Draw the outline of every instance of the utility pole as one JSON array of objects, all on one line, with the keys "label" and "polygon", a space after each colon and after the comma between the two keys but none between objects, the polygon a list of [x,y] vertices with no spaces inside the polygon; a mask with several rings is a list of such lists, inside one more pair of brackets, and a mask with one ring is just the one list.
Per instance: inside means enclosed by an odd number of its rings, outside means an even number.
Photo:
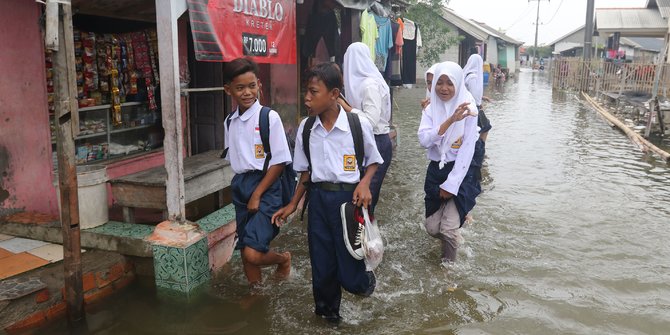
[{"label": "utility pole", "polygon": [[[531,64],[531,68],[534,68],[537,51],[538,43],[539,18],[540,0],[529,0],[529,2],[532,1],[536,1],[538,2],[535,27],[536,25],[535,33],[535,37],[533,53],[533,60]],[[547,0],[548,2],[551,0]]]},{"label": "utility pole", "polygon": [[587,0],[587,9],[585,26],[584,47],[583,52],[584,60],[587,61],[591,59],[592,53],[592,45],[594,25],[594,4],[595,0]]},{"label": "utility pole", "polygon": [[583,64],[581,85],[580,90],[583,92],[587,92],[589,88],[589,84],[590,62],[592,54],[592,46],[594,23],[594,4],[595,0],[587,0],[587,10],[585,22],[584,44],[583,51]]}]

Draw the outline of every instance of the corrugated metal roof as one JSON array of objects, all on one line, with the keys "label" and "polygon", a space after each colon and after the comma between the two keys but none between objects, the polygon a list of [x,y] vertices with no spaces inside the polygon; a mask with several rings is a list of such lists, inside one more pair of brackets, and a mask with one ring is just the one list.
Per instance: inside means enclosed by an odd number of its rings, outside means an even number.
[{"label": "corrugated metal roof", "polygon": [[667,19],[670,15],[670,0],[648,0],[646,6],[645,4],[645,8],[658,8],[659,11],[662,18]]},{"label": "corrugated metal roof", "polygon": [[636,37],[629,37],[628,39],[634,42],[639,45],[642,49],[652,51],[660,52],[662,49],[665,41],[661,38]]},{"label": "corrugated metal roof", "polygon": [[581,30],[585,30],[585,25],[581,25],[581,26],[558,38],[552,42],[548,44],[548,45],[552,46],[560,42],[570,36]]},{"label": "corrugated metal roof", "polygon": [[454,11],[448,8],[443,8],[442,13],[442,17],[446,20],[473,37],[483,42],[488,41],[489,33],[477,26],[467,19],[464,18],[455,13]]},{"label": "corrugated metal roof", "polygon": [[471,20],[472,22],[490,33],[491,35],[496,37],[510,44],[517,45],[523,45],[523,42],[518,41],[501,32],[500,31],[493,28],[482,22],[474,21],[476,20]]},{"label": "corrugated metal roof", "polygon": [[596,30],[601,33],[609,34],[610,33],[619,32],[624,36],[646,36],[651,37],[660,36],[664,36],[668,29],[668,24],[666,20],[662,18],[659,10],[655,9],[596,9]]},{"label": "corrugated metal roof", "polygon": [[641,48],[641,46],[637,43],[629,38],[623,37],[621,37],[620,40],[620,45],[625,45],[630,46],[634,48]]},{"label": "corrugated metal roof", "polygon": [[667,19],[669,16],[670,18],[670,0],[657,0],[658,7],[662,18]]}]

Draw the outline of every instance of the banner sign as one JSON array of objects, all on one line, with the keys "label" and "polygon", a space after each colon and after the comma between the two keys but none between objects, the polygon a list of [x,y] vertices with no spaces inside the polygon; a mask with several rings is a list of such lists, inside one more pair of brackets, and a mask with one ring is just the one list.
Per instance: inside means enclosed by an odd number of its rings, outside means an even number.
[{"label": "banner sign", "polygon": [[259,63],[286,64],[296,64],[296,27],[295,0],[187,0],[195,51],[196,59],[200,61],[215,61],[226,62],[241,57],[248,57]]}]

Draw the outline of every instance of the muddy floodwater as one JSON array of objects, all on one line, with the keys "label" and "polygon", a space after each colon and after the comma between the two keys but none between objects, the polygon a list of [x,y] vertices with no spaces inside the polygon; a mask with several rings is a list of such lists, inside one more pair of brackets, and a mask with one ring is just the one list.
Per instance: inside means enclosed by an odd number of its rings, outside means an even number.
[{"label": "muddy floodwater", "polygon": [[[425,95],[422,88],[396,90],[394,122],[399,132],[398,146],[377,210],[386,244],[385,259],[377,270],[378,288],[370,299],[343,294],[341,325],[333,328],[314,315],[305,224],[295,221],[285,228],[276,240],[276,247],[293,252],[293,275],[285,282],[267,281],[257,296],[249,296],[238,256],[212,279],[211,284],[188,299],[176,299],[157,292],[151,285],[140,282],[103,305],[89,309],[86,325],[78,332],[92,334],[612,334],[670,334],[670,167],[657,158],[641,153],[621,132],[608,126],[595,112],[573,95],[552,91],[546,72],[522,72],[501,87],[488,87],[485,94],[493,100],[486,109],[494,129],[489,133],[481,194],[473,211],[474,222],[462,230],[465,242],[459,253],[456,266],[447,270],[439,262],[439,244],[424,232],[423,182],[427,163],[416,136],[420,119],[419,100]],[[69,334],[65,325],[54,325],[44,333]]]}]

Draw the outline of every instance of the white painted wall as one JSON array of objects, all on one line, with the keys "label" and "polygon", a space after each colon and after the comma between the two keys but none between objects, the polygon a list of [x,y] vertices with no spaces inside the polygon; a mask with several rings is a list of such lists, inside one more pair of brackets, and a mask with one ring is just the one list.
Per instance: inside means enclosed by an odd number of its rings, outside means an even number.
[{"label": "white painted wall", "polygon": [[510,73],[512,73],[516,72],[517,68],[517,61],[516,57],[515,48],[514,46],[509,46],[509,44],[506,48],[506,56],[508,68]]},{"label": "white painted wall", "polygon": [[489,63],[498,64],[498,53],[497,42],[495,38],[490,36],[487,42],[485,63]]},{"label": "white painted wall", "polygon": [[[456,44],[451,46],[445,50],[445,52],[440,55],[439,61],[453,61],[458,62],[459,49],[459,45]],[[417,85],[425,85],[424,75],[426,70],[427,72],[428,67],[421,65],[418,60],[419,56],[420,58],[421,49],[417,58],[417,63],[416,65],[417,69],[416,73],[417,77]],[[457,37],[458,28],[454,25],[448,22],[444,21],[442,23],[446,24],[450,31],[449,34],[450,37]]]}]

